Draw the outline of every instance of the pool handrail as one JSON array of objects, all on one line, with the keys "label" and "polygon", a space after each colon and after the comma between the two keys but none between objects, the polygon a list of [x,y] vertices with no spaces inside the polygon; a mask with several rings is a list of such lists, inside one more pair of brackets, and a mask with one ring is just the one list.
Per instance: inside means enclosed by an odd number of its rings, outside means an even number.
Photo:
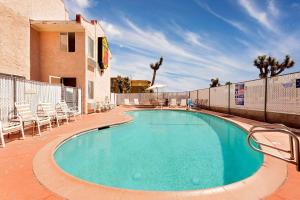
[{"label": "pool handrail", "polygon": [[[296,134],[293,133],[290,128],[282,124],[269,124],[267,125],[257,125],[250,128],[249,133],[247,139],[248,145],[254,150],[265,154],[282,160],[296,165],[296,168],[299,173],[300,169],[300,156],[299,139]],[[254,136],[255,133],[261,133],[264,132],[277,132],[286,134],[289,136],[289,140],[290,148],[289,150],[279,148],[274,146],[259,142]],[[258,144],[262,146],[263,146],[290,154],[290,158],[287,158],[275,155],[267,152],[259,148],[252,145],[251,143],[251,139]],[[258,129],[256,128],[264,128],[262,129],[256,130]]]}]

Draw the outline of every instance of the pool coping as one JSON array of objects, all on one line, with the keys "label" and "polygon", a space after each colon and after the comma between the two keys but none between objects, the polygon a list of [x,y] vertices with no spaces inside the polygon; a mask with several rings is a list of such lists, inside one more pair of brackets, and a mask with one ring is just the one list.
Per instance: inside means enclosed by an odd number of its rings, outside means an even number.
[{"label": "pool coping", "polygon": [[[110,187],[89,182],[75,177],[63,171],[56,163],[53,156],[57,147],[70,138],[87,131],[107,126],[117,125],[129,122],[133,120],[130,116],[125,114],[126,111],[137,110],[156,110],[154,109],[129,109],[121,113],[126,116],[126,120],[121,120],[116,123],[104,124],[78,130],[75,132],[63,135],[42,147],[35,156],[33,162],[33,172],[40,183],[54,193],[67,199],[93,199],[100,197],[107,200],[114,199],[119,199],[123,200],[130,199],[188,199],[228,199],[232,200],[237,199],[261,199],[271,194],[284,183],[287,177],[287,164],[282,161],[266,155],[264,157],[264,161],[262,165],[252,176],[237,182],[227,185],[214,188],[188,191],[145,191],[116,188]],[[212,114],[205,113],[200,111],[187,111],[190,112],[197,112],[217,117],[230,122],[240,127],[246,131],[250,129],[251,125],[227,118]],[[270,141],[262,135],[259,135],[258,139],[270,145],[274,145]],[[278,154],[278,150],[272,150],[272,152]],[[169,110],[183,110],[181,109],[166,109]]]}]

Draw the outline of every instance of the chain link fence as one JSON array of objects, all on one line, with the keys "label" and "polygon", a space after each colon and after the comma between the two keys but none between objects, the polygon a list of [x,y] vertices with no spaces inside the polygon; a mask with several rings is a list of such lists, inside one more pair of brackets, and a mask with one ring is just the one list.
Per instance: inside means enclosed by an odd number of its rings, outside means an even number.
[{"label": "chain link fence", "polygon": [[26,80],[26,79],[14,76],[0,75],[0,120],[6,121],[13,117],[15,114],[14,106],[15,102],[22,103],[26,103],[31,105],[31,109],[34,113],[37,111],[37,107],[39,103],[50,103],[55,106],[58,102],[63,100],[66,101],[69,106],[77,108],[81,113],[81,89],[77,88],[67,87],[59,85],[54,85],[42,82]]}]

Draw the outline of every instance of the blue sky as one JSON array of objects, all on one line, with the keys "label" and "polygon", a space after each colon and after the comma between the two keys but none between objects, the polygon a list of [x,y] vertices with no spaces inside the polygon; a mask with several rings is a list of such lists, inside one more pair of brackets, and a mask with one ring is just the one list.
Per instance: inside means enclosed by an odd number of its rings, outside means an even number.
[{"label": "blue sky", "polygon": [[253,65],[253,61],[258,55],[267,54],[275,57],[281,62],[287,53],[294,59],[296,65],[284,73],[300,71],[300,0],[188,0],[184,1],[180,0],[65,0],[67,7],[71,10],[71,14],[80,13],[91,19],[98,19],[105,30],[113,57],[111,63],[112,75],[121,75],[136,79],[146,79],[151,80],[152,74],[149,64],[158,60],[160,56],[164,56],[164,63],[158,71],[156,81],[168,85],[168,91],[182,91],[208,87],[211,78],[219,77],[222,84],[228,81],[235,82],[258,78],[258,69]]}]

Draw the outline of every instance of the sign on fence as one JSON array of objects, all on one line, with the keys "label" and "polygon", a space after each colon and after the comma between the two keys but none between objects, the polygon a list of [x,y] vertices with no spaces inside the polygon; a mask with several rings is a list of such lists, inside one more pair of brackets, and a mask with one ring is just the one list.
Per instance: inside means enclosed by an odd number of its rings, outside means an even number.
[{"label": "sign on fence", "polygon": [[245,84],[243,83],[237,83],[239,84],[235,84],[235,104],[238,105],[244,105],[244,94]]},{"label": "sign on fence", "polygon": [[300,79],[296,79],[296,88],[300,88]]}]

